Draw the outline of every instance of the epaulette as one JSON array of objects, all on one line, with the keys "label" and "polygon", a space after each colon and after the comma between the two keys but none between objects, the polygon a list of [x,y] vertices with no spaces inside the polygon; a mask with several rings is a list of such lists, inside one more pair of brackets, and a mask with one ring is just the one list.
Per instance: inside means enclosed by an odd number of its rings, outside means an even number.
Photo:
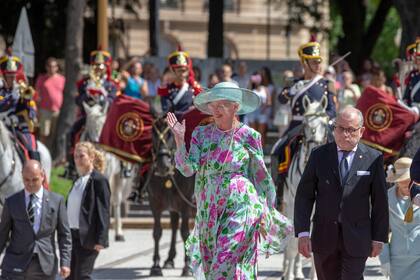
[{"label": "epaulette", "polygon": [[202,92],[203,90],[203,89],[200,84],[196,81],[194,81],[192,86],[193,92],[195,96]]},{"label": "epaulette", "polygon": [[36,104],[34,100],[30,100],[28,103],[28,106],[32,108],[36,108]]},{"label": "epaulette", "polygon": [[158,95],[164,97],[169,96],[170,93],[169,90],[168,86],[163,86],[165,87],[158,87],[157,92]]},{"label": "epaulette", "polygon": [[408,73],[405,79],[405,85],[408,85],[409,84],[411,79],[415,76],[419,74],[420,74],[419,70],[415,69]]},{"label": "epaulette", "polygon": [[83,77],[83,78],[76,82],[77,89],[79,89],[86,81],[87,83],[88,78],[89,77]]}]

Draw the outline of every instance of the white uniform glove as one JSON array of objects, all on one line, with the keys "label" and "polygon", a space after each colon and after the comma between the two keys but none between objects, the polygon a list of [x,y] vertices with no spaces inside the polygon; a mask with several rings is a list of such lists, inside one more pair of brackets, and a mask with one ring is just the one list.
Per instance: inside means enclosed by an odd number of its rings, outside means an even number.
[{"label": "white uniform glove", "polygon": [[381,264],[381,271],[383,275],[387,278],[391,277],[390,276],[390,262],[386,262],[388,263]]}]

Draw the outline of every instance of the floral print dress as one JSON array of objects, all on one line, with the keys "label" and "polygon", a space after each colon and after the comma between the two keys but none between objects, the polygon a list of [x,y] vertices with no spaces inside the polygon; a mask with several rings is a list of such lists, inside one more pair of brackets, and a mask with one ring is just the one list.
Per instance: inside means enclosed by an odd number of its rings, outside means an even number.
[{"label": "floral print dress", "polygon": [[[260,134],[251,128],[243,124],[231,131],[225,132],[218,129],[214,123],[206,126],[197,126],[192,135],[190,151],[186,151],[185,145],[177,151],[175,159],[177,169],[185,176],[196,174],[195,193],[197,204],[197,210],[194,229],[187,241],[187,253],[190,258],[191,269],[196,279],[210,280],[257,279],[257,260],[258,252],[266,255],[279,252],[284,246],[287,238],[291,236],[293,229],[291,222],[275,209],[275,187],[264,163]],[[260,232],[266,232],[265,238]]]}]

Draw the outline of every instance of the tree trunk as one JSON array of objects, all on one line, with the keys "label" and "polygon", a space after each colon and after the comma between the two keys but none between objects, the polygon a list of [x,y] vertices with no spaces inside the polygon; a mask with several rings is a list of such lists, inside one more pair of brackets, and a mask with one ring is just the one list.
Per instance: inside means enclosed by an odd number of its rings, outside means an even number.
[{"label": "tree trunk", "polygon": [[209,0],[209,13],[208,32],[207,53],[208,57],[212,57],[223,58],[224,45],[224,25],[223,21],[224,7],[224,0]]},{"label": "tree trunk", "polygon": [[81,66],[82,68],[82,55],[84,19],[83,15],[86,5],[86,0],[69,0],[67,8],[66,38],[65,57],[65,75],[66,81],[64,91],[64,101],[59,115],[55,146],[53,150],[53,158],[58,159],[65,157],[66,149],[66,136],[74,121],[76,108],[74,98],[76,91],[77,93],[76,83],[79,77]]},{"label": "tree trunk", "polygon": [[366,5],[364,0],[353,0],[351,1],[336,1],[343,21],[343,32],[345,35],[339,39],[337,46],[339,53],[343,54],[351,50],[351,54],[347,59],[352,69],[357,73],[359,73],[364,59],[369,58],[373,50],[377,40],[381,33],[387,16],[389,11],[392,6],[392,0],[382,0],[379,4],[374,16],[366,29]]},{"label": "tree trunk", "polygon": [[[392,0],[382,0],[379,5],[372,20],[371,21],[368,28],[364,34],[363,42],[364,42],[361,53],[361,56],[359,60],[359,63],[364,61],[365,59],[370,57],[377,41],[382,32],[387,16],[392,5]],[[357,67],[360,68],[360,63]]]},{"label": "tree trunk", "polygon": [[407,46],[415,41],[417,36],[420,36],[420,6],[418,0],[393,0],[394,5],[400,17],[402,29],[402,32],[400,48],[400,56],[405,58],[405,50]]},{"label": "tree trunk", "polygon": [[352,69],[356,70],[355,66],[358,64],[358,60],[360,56],[361,48],[363,37],[363,32],[365,23],[366,13],[366,7],[363,0],[354,0],[350,1],[336,1],[342,18],[342,25],[344,36],[339,39],[337,46],[339,53],[343,54],[351,50],[351,55],[346,59],[349,63]]},{"label": "tree trunk", "polygon": [[159,52],[159,43],[158,45],[159,40],[160,30],[159,11],[159,7],[160,1],[158,0],[149,0],[149,44],[150,52],[149,52],[151,56],[158,56]]}]

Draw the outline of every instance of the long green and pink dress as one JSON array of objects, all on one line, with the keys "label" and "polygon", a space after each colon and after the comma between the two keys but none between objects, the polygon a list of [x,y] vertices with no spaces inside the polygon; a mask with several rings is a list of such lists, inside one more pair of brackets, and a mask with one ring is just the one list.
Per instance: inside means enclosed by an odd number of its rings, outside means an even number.
[{"label": "long green and pink dress", "polygon": [[[176,152],[176,167],[185,176],[196,174],[195,193],[197,204],[197,210],[194,229],[187,241],[187,252],[191,261],[191,268],[196,279],[216,280],[249,279],[257,279],[257,259],[258,253],[266,255],[279,252],[284,246],[287,238],[291,236],[293,229],[291,222],[275,209],[275,187],[264,163],[260,134],[251,128],[243,124],[228,133],[220,130],[213,124],[197,127],[192,134],[191,145],[189,154],[184,146]],[[260,234],[261,220],[264,220],[265,238]]]}]

